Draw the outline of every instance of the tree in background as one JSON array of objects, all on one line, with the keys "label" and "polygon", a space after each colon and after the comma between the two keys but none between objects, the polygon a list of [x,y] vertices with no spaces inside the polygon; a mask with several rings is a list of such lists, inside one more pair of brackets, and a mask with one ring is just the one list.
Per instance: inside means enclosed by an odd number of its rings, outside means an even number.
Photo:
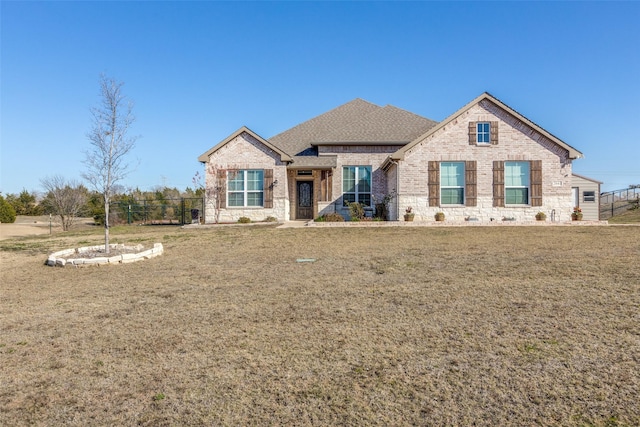
[{"label": "tree in background", "polygon": [[15,222],[16,214],[15,210],[11,204],[7,202],[4,197],[0,193],[0,223],[11,223]]},{"label": "tree in background", "polygon": [[91,130],[87,135],[92,148],[86,152],[85,164],[88,170],[82,176],[103,196],[104,208],[105,252],[109,254],[109,206],[116,184],[128,175],[130,166],[126,161],[126,157],[134,147],[137,137],[128,137],[128,132],[135,119],[132,112],[133,105],[122,92],[123,83],[102,75],[100,79],[100,104],[91,110],[93,121]]},{"label": "tree in background", "polygon": [[22,215],[35,216],[43,214],[43,208],[37,201],[35,193],[29,193],[25,188],[19,195],[7,194],[6,201],[12,205],[17,215]]},{"label": "tree in background", "polygon": [[83,186],[74,181],[68,181],[63,177],[59,175],[42,179],[41,184],[45,190],[46,194],[42,202],[45,213],[49,213],[60,217],[63,230],[68,231],[77,218],[84,212],[88,194],[88,190]]}]

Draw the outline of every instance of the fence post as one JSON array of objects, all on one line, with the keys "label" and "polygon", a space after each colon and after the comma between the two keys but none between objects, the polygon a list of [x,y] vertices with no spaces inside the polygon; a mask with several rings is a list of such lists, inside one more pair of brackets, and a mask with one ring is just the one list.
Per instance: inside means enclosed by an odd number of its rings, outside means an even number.
[{"label": "fence post", "polygon": [[181,199],[181,221],[182,225],[185,225],[185,200],[183,196]]}]

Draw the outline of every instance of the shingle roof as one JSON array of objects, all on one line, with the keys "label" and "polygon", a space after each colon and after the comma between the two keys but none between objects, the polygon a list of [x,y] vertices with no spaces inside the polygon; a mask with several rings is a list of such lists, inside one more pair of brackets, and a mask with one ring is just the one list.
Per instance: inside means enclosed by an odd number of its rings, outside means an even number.
[{"label": "shingle roof", "polygon": [[356,99],[300,124],[269,139],[271,143],[292,155],[299,155],[313,145],[344,143],[359,144],[406,144],[438,123],[431,120],[392,106],[381,107],[360,99]]},{"label": "shingle roof", "polygon": [[289,169],[324,169],[335,168],[337,165],[337,156],[333,155],[322,155],[318,156],[308,155],[306,156],[293,156],[293,160],[291,164],[287,165]]}]

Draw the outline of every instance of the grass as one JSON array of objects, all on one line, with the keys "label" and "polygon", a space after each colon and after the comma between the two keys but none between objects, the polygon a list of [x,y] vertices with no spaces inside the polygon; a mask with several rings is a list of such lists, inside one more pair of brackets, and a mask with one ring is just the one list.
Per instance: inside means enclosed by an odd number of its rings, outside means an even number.
[{"label": "grass", "polygon": [[100,230],[0,242],[2,262],[2,303],[0,307],[0,425],[252,425],[275,424],[318,425],[365,425],[640,426],[640,283],[637,269],[640,256],[640,231],[634,227],[321,228],[279,229],[270,226],[191,229],[165,226],[113,229],[113,242],[163,242],[164,256],[135,264],[75,269],[42,266],[49,251],[101,242]]},{"label": "grass", "polygon": [[631,209],[623,212],[609,219],[609,223],[614,224],[635,224],[640,223],[640,209]]}]

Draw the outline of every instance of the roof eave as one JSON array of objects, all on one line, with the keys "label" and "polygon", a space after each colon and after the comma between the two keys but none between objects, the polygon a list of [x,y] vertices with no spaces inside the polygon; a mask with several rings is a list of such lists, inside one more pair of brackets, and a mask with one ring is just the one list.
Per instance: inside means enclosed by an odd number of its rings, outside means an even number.
[{"label": "roof eave", "polygon": [[350,141],[344,142],[313,142],[309,145],[316,147],[317,146],[330,146],[351,145],[364,146],[362,145],[379,146],[387,146],[392,145],[399,146],[403,146],[409,143],[411,141]]}]

